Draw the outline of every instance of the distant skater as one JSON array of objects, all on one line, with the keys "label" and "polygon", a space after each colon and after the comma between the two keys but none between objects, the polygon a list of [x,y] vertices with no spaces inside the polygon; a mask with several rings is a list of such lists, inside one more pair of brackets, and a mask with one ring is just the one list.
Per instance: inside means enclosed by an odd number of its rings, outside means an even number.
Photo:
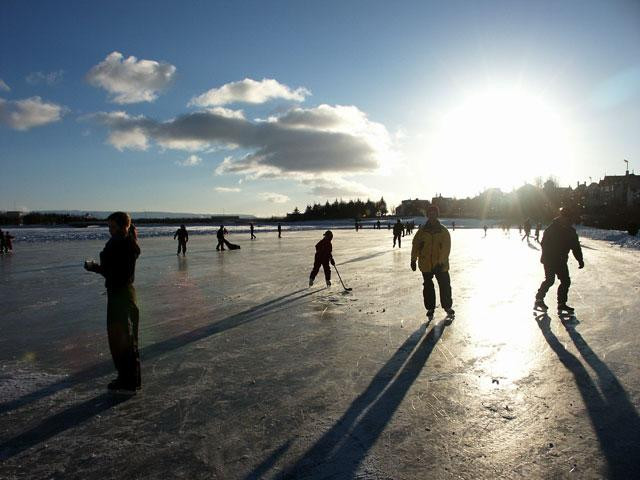
[{"label": "distant skater", "polygon": [[487,235],[487,233],[488,227],[486,224],[483,226],[485,238]]},{"label": "distant skater", "polygon": [[250,232],[251,236],[250,238],[251,240],[256,239],[256,237],[254,233],[254,224],[252,223],[250,223]]},{"label": "distant skater", "polygon": [[400,249],[401,247],[401,239],[403,235],[404,230],[403,225],[400,220],[401,219],[397,219],[397,221],[393,228],[393,247],[391,248],[395,248],[396,242],[397,240],[398,246]]},{"label": "distant skater", "polygon": [[416,272],[416,260],[423,277],[423,298],[428,317],[433,318],[436,304],[436,298],[433,280],[434,275],[438,283],[441,305],[449,316],[453,316],[455,312],[452,308],[452,300],[449,269],[449,256],[451,248],[451,241],[449,232],[446,228],[438,219],[439,211],[437,206],[430,206],[427,210],[428,221],[423,226],[419,228],[412,242],[411,261],[411,269]]},{"label": "distant skater", "polygon": [[184,224],[174,233],[174,241],[177,236],[178,242],[178,246],[177,255],[180,255],[181,249],[184,257],[186,253],[186,245],[188,241],[188,233]]},{"label": "distant skater", "polygon": [[318,242],[315,246],[316,251],[315,255],[313,268],[310,274],[309,282],[309,286],[312,286],[321,266],[323,267],[327,287],[331,286],[331,270],[329,264],[330,264],[335,266],[335,262],[332,256],[332,243],[333,233],[328,229],[323,235],[323,239]]},{"label": "distant skater", "polygon": [[1,228],[0,231],[0,254],[4,254],[5,252],[5,236]]},{"label": "distant skater", "polygon": [[535,230],[535,241],[539,243],[540,243],[539,237],[542,226],[541,223],[537,223]]},{"label": "distant skater", "polygon": [[531,230],[531,223],[529,219],[527,219],[524,223],[523,227],[524,231],[524,236],[523,234],[522,240],[528,239],[526,240],[528,241],[530,236]]},{"label": "distant skater", "polygon": [[381,223],[379,219],[378,219],[376,223],[377,228],[379,231],[381,227]]},{"label": "distant skater", "polygon": [[128,214],[124,212],[115,212],[108,217],[109,230],[111,237],[100,254],[100,263],[85,262],[85,269],[103,275],[107,292],[107,327],[110,351],[118,374],[117,378],[108,384],[109,390],[133,395],[141,386],[140,360],[138,346],[139,311],[136,302],[136,292],[133,285],[136,261],[141,252],[137,242],[136,231]]},{"label": "distant skater", "polygon": [[15,237],[11,235],[7,230],[4,235],[4,253],[6,253],[13,252],[12,239],[16,238]]},{"label": "distant skater", "polygon": [[221,225],[216,234],[217,239],[218,243],[216,247],[217,252],[218,251],[223,251],[225,250],[224,245],[225,247],[225,240],[224,235],[229,232],[227,232],[223,225]]},{"label": "distant skater", "polygon": [[560,281],[557,293],[558,314],[573,314],[575,309],[567,305],[568,293],[571,282],[567,263],[569,250],[578,262],[580,270],[584,267],[583,255],[576,231],[572,224],[572,215],[566,208],[562,208],[558,217],[545,229],[541,243],[542,253],[540,261],[544,267],[545,277],[535,297],[534,309],[546,312],[548,308],[543,299],[550,287],[554,284],[556,275]]},{"label": "distant skater", "polygon": [[456,226],[456,222],[454,221],[452,221],[452,230],[455,231]]},{"label": "distant skater", "polygon": [[279,222],[277,228],[278,234],[278,238],[281,238],[282,230],[281,224]]}]

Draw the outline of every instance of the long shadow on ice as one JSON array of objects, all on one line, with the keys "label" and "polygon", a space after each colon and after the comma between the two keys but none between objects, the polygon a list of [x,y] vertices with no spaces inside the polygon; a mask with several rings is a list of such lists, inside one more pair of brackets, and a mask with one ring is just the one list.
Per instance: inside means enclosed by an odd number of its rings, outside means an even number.
[{"label": "long shadow on ice", "polygon": [[388,251],[377,252],[357,257],[348,260],[341,263],[338,263],[338,265],[345,265],[347,264],[361,261],[366,260],[380,256],[388,253],[390,251],[386,250]]},{"label": "long shadow on ice", "polygon": [[[315,293],[319,290],[309,290],[305,288],[281,296],[245,310],[214,323],[203,326],[168,339],[145,347],[141,349],[141,357],[143,361],[152,359],[166,353],[208,337],[259,319],[284,308],[289,304]],[[114,372],[112,361],[104,361],[73,374],[66,378],[11,401],[0,404],[0,414],[11,411],[60,391]],[[297,294],[307,291],[301,295]]]},{"label": "long shadow on ice", "polygon": [[545,314],[536,317],[538,325],[546,341],[564,366],[572,373],[587,410],[601,449],[607,461],[609,472],[609,478],[617,479],[640,478],[640,418],[627,393],[611,370],[593,351],[580,334],[575,329],[575,325],[568,322],[563,323],[570,337],[583,358],[597,375],[597,384],[591,377],[582,362],[565,348],[551,330],[549,316]]},{"label": "long shadow on ice", "polygon": [[79,404],[75,405],[67,409],[44,420],[38,425],[25,432],[5,441],[0,444],[0,460],[4,460],[12,457],[73,427],[75,427],[97,415],[108,410],[116,405],[129,399],[131,397],[119,396],[115,396],[109,393],[105,393]]},{"label": "long shadow on ice", "polygon": [[[399,406],[413,383],[418,376],[442,334],[447,323],[443,319],[424,336],[426,325],[422,326],[412,334],[378,372],[364,392],[354,400],[349,408],[330,430],[325,433],[297,462],[285,470],[282,475],[278,474],[274,478],[295,478],[299,477],[312,478],[353,478],[368,452],[375,443]],[[253,473],[246,478],[254,478]]]}]

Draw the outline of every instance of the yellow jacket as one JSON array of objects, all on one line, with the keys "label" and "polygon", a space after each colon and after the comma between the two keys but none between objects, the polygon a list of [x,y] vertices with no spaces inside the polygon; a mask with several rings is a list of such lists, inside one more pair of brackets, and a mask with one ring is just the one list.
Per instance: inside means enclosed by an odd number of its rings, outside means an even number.
[{"label": "yellow jacket", "polygon": [[449,257],[451,246],[451,242],[450,235],[446,227],[436,220],[435,222],[428,222],[420,228],[415,235],[412,242],[411,261],[412,263],[418,260],[418,266],[421,272],[431,272],[438,271],[445,272],[449,270]]}]

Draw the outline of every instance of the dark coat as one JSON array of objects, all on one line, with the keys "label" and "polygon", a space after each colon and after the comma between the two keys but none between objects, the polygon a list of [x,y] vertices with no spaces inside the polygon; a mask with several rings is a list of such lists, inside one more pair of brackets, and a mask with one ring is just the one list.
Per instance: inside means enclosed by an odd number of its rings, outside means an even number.
[{"label": "dark coat", "polygon": [[315,256],[316,260],[322,263],[328,263],[332,258],[332,245],[331,241],[325,237],[315,245],[316,252]]},{"label": "dark coat", "polygon": [[568,254],[570,250],[579,263],[583,263],[583,255],[577,234],[575,228],[566,224],[558,217],[545,229],[541,243],[542,248],[541,263],[548,265],[556,266],[566,264],[568,260]]},{"label": "dark coat", "polygon": [[105,277],[105,286],[109,291],[130,285],[134,282],[136,260],[140,254],[140,249],[136,242],[129,237],[119,236],[113,236],[107,243],[100,255],[100,264],[97,271]]}]

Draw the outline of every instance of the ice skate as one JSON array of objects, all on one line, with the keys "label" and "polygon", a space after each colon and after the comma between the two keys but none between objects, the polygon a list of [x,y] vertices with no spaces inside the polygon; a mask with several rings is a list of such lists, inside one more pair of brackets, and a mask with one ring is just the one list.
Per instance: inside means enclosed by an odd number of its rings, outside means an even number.
[{"label": "ice skate", "polygon": [[309,279],[309,287],[313,286],[314,281],[313,279]]},{"label": "ice skate", "polygon": [[449,317],[454,317],[455,315],[455,310],[451,308],[446,308],[445,311]]},{"label": "ice skate", "polygon": [[546,312],[548,311],[548,307],[544,302],[544,301],[540,299],[536,299],[533,308],[535,311]]},{"label": "ice skate", "polygon": [[573,315],[575,312],[575,308],[571,307],[566,304],[558,304],[558,314]]},{"label": "ice skate", "polygon": [[426,315],[429,320],[433,319],[435,311],[434,309],[428,309]]},{"label": "ice skate", "polygon": [[326,282],[326,286],[329,287],[331,286],[331,281],[327,280]]}]

